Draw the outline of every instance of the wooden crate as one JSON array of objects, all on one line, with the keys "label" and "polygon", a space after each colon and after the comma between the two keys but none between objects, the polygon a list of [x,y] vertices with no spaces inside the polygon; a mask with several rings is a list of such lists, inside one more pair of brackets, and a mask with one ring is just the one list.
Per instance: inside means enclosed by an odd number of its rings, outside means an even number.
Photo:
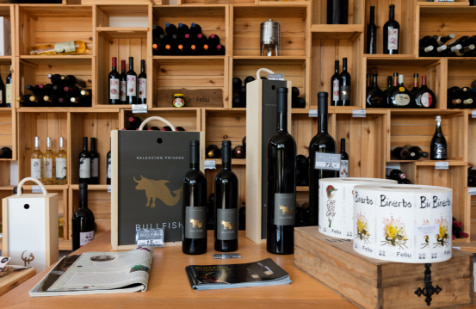
[{"label": "wooden crate", "polygon": [[[363,17],[363,4],[366,1],[352,0],[348,0],[348,24],[361,24]],[[318,0],[313,2],[312,17],[312,24],[327,24],[327,0]],[[330,27],[340,27],[340,25],[336,26],[335,24]]]},{"label": "wooden crate", "polygon": [[[296,266],[311,276],[358,306],[362,308],[426,308],[425,295],[420,297],[414,293],[419,288],[425,288],[424,279],[425,265],[388,262],[365,257],[355,252],[352,247],[352,241],[333,238],[319,233],[317,227],[303,227],[295,229],[295,253],[294,261]],[[473,255],[469,253],[454,249],[450,261],[431,264],[431,282],[434,287],[438,286],[442,289],[438,295],[433,294],[430,308],[453,308],[472,305],[474,301]]]}]

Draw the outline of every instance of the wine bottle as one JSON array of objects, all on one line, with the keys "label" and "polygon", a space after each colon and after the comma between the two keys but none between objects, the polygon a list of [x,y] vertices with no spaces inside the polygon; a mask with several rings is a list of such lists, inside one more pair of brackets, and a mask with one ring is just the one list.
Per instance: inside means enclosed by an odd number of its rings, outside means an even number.
[{"label": "wine bottle", "polygon": [[233,158],[245,158],[246,156],[245,149],[243,145],[238,145],[233,148],[232,155]]},{"label": "wine bottle", "polygon": [[209,35],[207,42],[208,46],[216,46],[220,44],[220,40],[219,36],[213,33]]},{"label": "wine bottle", "polygon": [[190,26],[189,31],[191,35],[195,35],[195,36],[202,33],[202,30],[200,25],[196,23],[192,22]]},{"label": "wine bottle", "polygon": [[11,159],[12,157],[12,151],[10,147],[2,147],[0,150],[0,158],[7,159]]},{"label": "wine bottle", "polygon": [[30,55],[53,55],[80,54],[84,54],[87,50],[85,42],[78,40],[74,40],[76,41],[71,41],[52,44],[45,44],[37,46],[30,48]]},{"label": "wine bottle", "polygon": [[430,57],[435,55],[436,51],[436,49],[439,45],[436,41],[434,37],[430,36],[423,36],[419,41],[419,56],[422,57]]},{"label": "wine bottle", "polygon": [[440,46],[444,44],[450,40],[455,38],[455,34],[453,33],[450,34],[445,36],[442,36],[434,35],[433,38],[436,42]]},{"label": "wine bottle", "polygon": [[377,74],[373,74],[373,80],[372,87],[368,92],[366,98],[366,106],[369,107],[381,108],[384,107],[384,94],[378,85],[378,76]]},{"label": "wine bottle", "polygon": [[88,150],[88,137],[83,137],[83,146],[82,150],[79,155],[79,183],[90,183],[91,173],[91,158],[90,153]]},{"label": "wine bottle", "polygon": [[406,174],[401,171],[402,170],[396,169],[392,169],[389,174],[388,178],[391,179],[395,180],[400,184],[407,184],[412,183],[406,178]]},{"label": "wine bottle", "polygon": [[76,78],[76,76],[70,74],[68,75],[61,75],[62,83],[64,86],[73,87],[77,86],[75,87],[85,88],[86,86],[86,82],[83,80]]},{"label": "wine bottle", "polygon": [[184,195],[183,202],[183,232],[182,251],[186,254],[204,254],[207,250],[207,216],[206,212],[207,198],[207,181],[204,175],[199,169],[200,157],[199,153],[200,149],[198,140],[192,140],[190,143],[190,169],[183,178],[183,191]]},{"label": "wine bottle", "polygon": [[297,150],[294,138],[288,133],[287,118],[287,105],[288,89],[283,87],[277,88],[277,126],[276,133],[269,139],[267,147],[267,233],[267,251],[276,254],[292,254],[294,251],[294,231],[296,211],[296,162]]},{"label": "wine bottle", "polygon": [[91,139],[90,156],[90,166],[91,170],[90,175],[90,184],[99,184],[99,153],[97,152],[96,145],[96,138],[92,137]]},{"label": "wine bottle", "polygon": [[34,139],[34,149],[32,153],[30,158],[31,166],[31,177],[40,180],[42,180],[43,170],[43,154],[40,149],[40,141],[38,136],[37,135]]},{"label": "wine bottle", "polygon": [[127,75],[125,69],[126,68],[126,64],[125,60],[121,60],[121,66],[120,85],[120,96],[119,100],[120,104],[127,104]]},{"label": "wine bottle", "polygon": [[153,23],[152,28],[153,41],[155,41],[159,40],[160,36],[164,34],[164,31],[162,27],[158,25],[154,24]]},{"label": "wine bottle", "polygon": [[109,80],[109,104],[120,104],[120,76],[118,72],[116,67],[117,65],[117,59],[116,57],[112,57],[112,69],[108,76]]},{"label": "wine bottle", "polygon": [[206,157],[209,158],[219,158],[221,157],[221,153],[220,150],[217,145],[213,144],[211,144],[206,147]]},{"label": "wine bottle", "polygon": [[[328,132],[328,107],[327,103],[328,99],[328,92],[318,92],[318,133],[311,139],[309,147],[309,175],[310,180],[309,185],[310,221],[309,220],[310,225],[318,225],[319,189],[318,191],[319,179],[339,176],[339,168],[331,167],[323,167],[320,163],[322,159],[320,155],[321,153],[336,154],[336,143],[333,137]],[[340,163],[340,155],[337,153],[337,159]]]},{"label": "wine bottle", "polygon": [[464,46],[460,49],[458,49],[455,51],[454,52],[454,56],[460,57],[464,57],[468,56],[476,50],[476,45],[474,44],[469,44],[471,45]]},{"label": "wine bottle", "polygon": [[418,73],[414,73],[413,76],[413,86],[410,92],[410,103],[412,107],[416,107],[417,105],[415,101],[418,90],[420,89],[419,84],[419,77]]},{"label": "wine bottle", "polygon": [[400,26],[398,22],[394,19],[395,15],[395,5],[391,4],[389,7],[389,17],[388,21],[384,24],[383,33],[383,54],[399,54],[399,44]]},{"label": "wine bottle", "polygon": [[410,155],[409,150],[405,147],[398,146],[398,147],[393,148],[391,151],[391,155],[392,159],[397,160],[406,160],[410,159]]},{"label": "wine bottle", "polygon": [[389,98],[391,107],[398,108],[403,108],[410,107],[410,94],[409,92],[404,85],[404,78],[403,74],[398,75],[398,80],[399,82],[398,87],[395,88],[393,92],[389,93]]},{"label": "wine bottle", "polygon": [[145,60],[141,59],[141,72],[138,77],[138,103],[141,104],[146,104],[147,102],[147,78],[145,66]]},{"label": "wine bottle", "polygon": [[64,149],[64,142],[63,137],[59,137],[59,149],[57,153],[55,155],[55,172],[56,184],[61,185],[63,185],[67,183],[67,154],[65,150]]},{"label": "wine bottle", "polygon": [[174,25],[176,24],[172,24],[168,22],[165,25],[165,33],[169,36],[174,35],[172,34],[177,34],[177,30],[178,30],[176,26]]},{"label": "wine bottle", "polygon": [[367,73],[366,76],[366,93],[368,93],[372,87],[373,85],[372,75],[371,73]]},{"label": "wine bottle", "polygon": [[327,0],[327,24],[348,24],[348,0]]},{"label": "wine bottle", "polygon": [[47,185],[51,185],[54,184],[53,169],[53,160],[54,156],[52,151],[51,148],[51,138],[47,136],[46,141],[46,149],[44,153],[43,154],[43,176],[42,180],[43,184]]},{"label": "wine bottle", "polygon": [[106,171],[106,184],[110,185],[111,184],[112,170],[112,166],[111,149],[109,149],[109,150],[106,157],[107,158]]},{"label": "wine bottle", "polygon": [[72,220],[72,247],[73,251],[78,249],[83,246],[87,244],[94,239],[95,235],[95,220],[94,216],[92,212],[88,207],[88,185],[85,183],[79,183],[79,206],[73,215]]},{"label": "wine bottle", "polygon": [[340,102],[342,106],[350,106],[351,104],[351,77],[347,70],[347,59],[345,56],[343,59],[343,65],[341,74],[339,76],[340,83],[339,86],[339,90],[340,94],[339,96]]},{"label": "wine bottle", "polygon": [[137,104],[137,75],[134,70],[133,59],[133,57],[129,57],[129,70],[126,74],[126,82],[127,80],[126,89],[126,96],[127,104]]},{"label": "wine bottle", "polygon": [[309,184],[309,161],[307,157],[301,154],[296,156],[296,185],[299,186],[308,186]]},{"label": "wine bottle", "polygon": [[129,117],[128,118],[128,123],[127,130],[137,130],[141,124],[142,123],[142,119],[136,116],[131,116]]},{"label": "wine bottle", "polygon": [[414,160],[418,160],[423,157],[423,158],[427,158],[429,154],[427,153],[429,152],[425,152],[418,146],[406,146],[407,150],[408,148],[409,155],[409,159]]},{"label": "wine bottle", "polygon": [[436,99],[435,95],[432,90],[431,90],[427,87],[426,80],[426,76],[422,76],[422,85],[416,93],[415,96],[415,103],[416,107],[427,108],[435,108],[436,106]]},{"label": "wine bottle", "polygon": [[216,174],[214,185],[215,199],[215,243],[214,247],[216,251],[225,252],[236,251],[238,248],[238,179],[232,170],[231,161],[231,141],[222,141],[222,170]]},{"label": "wine bottle", "polygon": [[367,26],[367,35],[366,48],[366,52],[369,54],[376,54],[376,44],[377,28],[375,24],[375,6],[370,6],[370,15],[369,22]]},{"label": "wine bottle", "polygon": [[9,73],[6,78],[5,85],[5,106],[8,107],[12,107],[12,67],[10,64],[10,69]]},{"label": "wine bottle", "polygon": [[332,86],[331,93],[332,93],[331,106],[337,106],[342,105],[340,99],[340,87],[339,66],[339,60],[335,60],[335,72],[333,76],[331,78],[331,88]]},{"label": "wine bottle", "polygon": [[6,96],[5,85],[0,75],[0,106],[5,106],[6,104]]},{"label": "wine bottle", "polygon": [[450,108],[462,108],[463,106],[463,101],[461,98],[461,94],[462,92],[460,87],[454,86],[447,89],[447,107]]},{"label": "wine bottle", "polygon": [[437,115],[435,119],[436,123],[436,129],[430,144],[430,159],[433,160],[447,160],[447,143],[445,138],[442,132],[441,123],[441,116]]},{"label": "wine bottle", "polygon": [[345,150],[345,139],[343,138],[341,138],[341,142],[340,159],[340,170],[339,177],[343,178],[344,177],[349,177],[349,157]]},{"label": "wine bottle", "polygon": [[180,23],[178,23],[177,28],[177,34],[179,39],[183,39],[185,35],[189,33],[189,28],[186,24]]}]

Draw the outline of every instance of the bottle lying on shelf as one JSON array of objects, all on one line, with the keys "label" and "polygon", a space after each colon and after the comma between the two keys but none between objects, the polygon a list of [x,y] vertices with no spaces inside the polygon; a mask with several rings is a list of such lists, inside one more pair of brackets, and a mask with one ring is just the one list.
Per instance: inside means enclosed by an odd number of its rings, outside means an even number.
[{"label": "bottle lying on shelf", "polygon": [[85,42],[78,40],[74,40],[76,41],[71,41],[58,43],[46,44],[35,46],[30,48],[30,55],[59,55],[84,54],[87,52],[87,48]]}]

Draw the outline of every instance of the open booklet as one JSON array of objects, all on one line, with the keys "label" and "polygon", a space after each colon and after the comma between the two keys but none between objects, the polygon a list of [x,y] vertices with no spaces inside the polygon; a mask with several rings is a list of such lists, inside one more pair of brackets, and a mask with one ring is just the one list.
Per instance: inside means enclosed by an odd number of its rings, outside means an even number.
[{"label": "open booklet", "polygon": [[238,264],[207,265],[190,265],[185,268],[192,288],[196,290],[204,290],[230,288],[253,286],[263,286],[287,284],[291,283],[288,273],[273,261],[269,258],[260,261],[248,263]]},{"label": "open booklet", "polygon": [[118,293],[146,291],[149,278],[149,273],[152,261],[153,251],[153,247],[139,247],[133,250],[122,252],[87,252],[80,255],[64,256],[52,269],[30,292],[30,297],[43,296],[74,295],[87,294]]}]

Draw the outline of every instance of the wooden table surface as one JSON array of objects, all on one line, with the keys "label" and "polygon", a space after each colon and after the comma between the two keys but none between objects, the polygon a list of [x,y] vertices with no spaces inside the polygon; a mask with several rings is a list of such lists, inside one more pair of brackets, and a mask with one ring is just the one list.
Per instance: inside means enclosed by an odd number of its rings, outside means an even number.
[{"label": "wooden table surface", "polygon": [[[243,257],[238,259],[215,260],[211,233],[209,233],[208,252],[202,255],[192,256],[183,254],[180,246],[160,248],[155,249],[148,288],[146,292],[111,294],[46,297],[39,297],[31,298],[27,292],[46,274],[47,270],[43,271],[13,290],[0,297],[0,308],[43,308],[47,309],[62,308],[139,308],[197,308],[239,308],[244,309],[255,308],[329,308],[336,309],[357,308],[353,304],[343,298],[293,265],[293,255],[280,256],[267,253],[264,244],[257,244],[246,238],[240,230],[239,247],[238,253]],[[196,291],[191,288],[185,272],[185,266],[192,264],[222,264],[251,262],[263,259],[270,257],[288,272],[292,281],[290,285],[285,285],[201,291]],[[109,234],[103,234],[91,243],[76,252],[80,253],[86,251],[112,251]]]},{"label": "wooden table surface", "polygon": [[0,296],[6,293],[14,288],[18,286],[25,281],[32,277],[36,274],[36,272],[34,268],[25,268],[27,269],[23,269],[15,271],[5,276],[1,277],[0,278]]}]

